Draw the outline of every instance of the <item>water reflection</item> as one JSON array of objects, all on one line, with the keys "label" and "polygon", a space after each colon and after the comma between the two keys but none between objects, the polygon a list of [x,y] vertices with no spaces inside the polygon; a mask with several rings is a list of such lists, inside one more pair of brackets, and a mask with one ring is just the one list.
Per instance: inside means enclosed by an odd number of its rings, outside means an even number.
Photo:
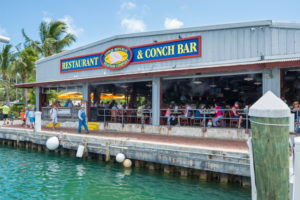
[{"label": "water reflection", "polygon": [[85,173],[85,168],[82,164],[78,164],[77,166],[76,164],[77,176],[78,178],[82,178],[83,175],[84,177]]}]

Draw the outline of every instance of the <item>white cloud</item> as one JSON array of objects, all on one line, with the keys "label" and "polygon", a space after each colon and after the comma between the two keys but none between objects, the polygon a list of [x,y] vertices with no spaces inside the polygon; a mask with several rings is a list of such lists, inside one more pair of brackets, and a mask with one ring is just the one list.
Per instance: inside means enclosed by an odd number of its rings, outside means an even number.
[{"label": "white cloud", "polygon": [[71,34],[75,34],[73,35],[77,36],[84,31],[84,29],[76,26],[74,23],[74,21],[72,17],[67,15],[62,18],[58,20],[65,22],[68,28],[67,28],[66,32]]},{"label": "white cloud", "polygon": [[53,20],[49,17],[44,17],[42,20],[47,23],[49,23]]},{"label": "white cloud", "polygon": [[[72,17],[68,15],[67,15],[62,18],[58,19],[58,20],[63,22],[67,25],[67,29],[66,32],[71,34],[75,34],[73,35],[77,36],[84,31],[84,29],[76,26]],[[54,20],[50,17],[46,17],[45,15],[42,20],[47,23],[49,23]]]},{"label": "white cloud", "polygon": [[132,10],[136,8],[136,4],[132,2],[123,2],[125,3],[121,4],[121,9],[123,9]]},{"label": "white cloud", "polygon": [[146,30],[146,26],[144,22],[142,21],[144,20],[140,20],[131,18],[131,19],[126,18],[121,21],[121,25],[125,30],[128,33],[138,32],[142,32]]},{"label": "white cloud", "polygon": [[165,28],[168,29],[173,29],[182,27],[184,24],[184,23],[176,18],[166,18],[164,24]]},{"label": "white cloud", "polygon": [[6,36],[6,29],[5,29],[1,27],[0,28],[0,35],[4,36],[5,34]]}]

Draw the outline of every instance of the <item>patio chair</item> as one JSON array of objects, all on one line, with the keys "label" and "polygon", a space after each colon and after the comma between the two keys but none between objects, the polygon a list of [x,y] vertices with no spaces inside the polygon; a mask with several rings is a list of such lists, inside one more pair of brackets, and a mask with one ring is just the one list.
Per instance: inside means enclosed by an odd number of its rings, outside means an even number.
[{"label": "patio chair", "polygon": [[235,126],[236,128],[238,125],[239,119],[233,118],[233,116],[231,112],[229,112],[229,116],[230,120],[229,121],[229,126],[231,127]]}]

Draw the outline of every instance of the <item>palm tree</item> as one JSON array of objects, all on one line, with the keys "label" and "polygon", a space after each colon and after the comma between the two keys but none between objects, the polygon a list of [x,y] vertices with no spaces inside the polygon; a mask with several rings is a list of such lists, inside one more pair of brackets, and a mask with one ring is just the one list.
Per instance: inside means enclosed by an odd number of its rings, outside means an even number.
[{"label": "palm tree", "polygon": [[74,43],[75,39],[75,35],[68,33],[67,32],[67,26],[64,22],[60,21],[52,21],[49,23],[45,22],[41,22],[39,29],[40,29],[40,41],[34,41],[28,37],[25,33],[24,28],[22,31],[23,35],[25,38],[26,42],[34,47],[43,57],[47,57],[53,55],[53,54],[62,52],[66,46],[70,46],[73,41]]},{"label": "palm tree", "polygon": [[0,69],[2,76],[3,81],[4,83],[6,96],[6,100],[7,104],[10,104],[10,100],[8,88],[8,81],[7,83],[8,76],[8,72],[12,62],[12,57],[13,57],[11,52],[10,51],[10,50],[12,46],[10,45],[5,45],[0,53]]},{"label": "palm tree", "polygon": [[[38,55],[37,51],[32,47],[34,46],[25,46],[24,50],[20,51],[21,50],[17,47],[16,47],[18,52],[15,60],[13,63],[13,71],[15,74],[19,74],[21,78],[23,83],[26,83],[29,76],[35,76],[35,61],[38,60]],[[26,88],[22,88],[22,90],[24,101],[25,106],[27,106],[27,92]]]}]

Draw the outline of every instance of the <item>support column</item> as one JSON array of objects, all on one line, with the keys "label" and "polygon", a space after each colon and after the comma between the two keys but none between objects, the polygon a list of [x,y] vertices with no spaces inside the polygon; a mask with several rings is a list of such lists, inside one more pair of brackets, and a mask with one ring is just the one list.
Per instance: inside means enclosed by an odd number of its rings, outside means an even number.
[{"label": "support column", "polygon": [[36,99],[36,111],[41,111],[40,108],[40,103],[41,105],[40,98],[40,87],[35,87]]},{"label": "support column", "polygon": [[268,91],[272,91],[276,96],[280,97],[280,70],[279,68],[275,68],[273,69],[266,69],[264,70],[262,75],[263,85],[263,94],[264,94]]},{"label": "support column", "polygon": [[83,94],[83,102],[84,100],[86,104],[85,107],[86,105],[85,110],[86,116],[88,116],[89,109],[88,105],[89,97],[88,98],[89,92],[89,87],[88,83],[83,83],[82,96]]},{"label": "support column", "polygon": [[161,81],[160,77],[153,77],[152,84],[152,125],[159,126],[160,124],[160,98],[161,94],[160,93],[161,85]]}]

